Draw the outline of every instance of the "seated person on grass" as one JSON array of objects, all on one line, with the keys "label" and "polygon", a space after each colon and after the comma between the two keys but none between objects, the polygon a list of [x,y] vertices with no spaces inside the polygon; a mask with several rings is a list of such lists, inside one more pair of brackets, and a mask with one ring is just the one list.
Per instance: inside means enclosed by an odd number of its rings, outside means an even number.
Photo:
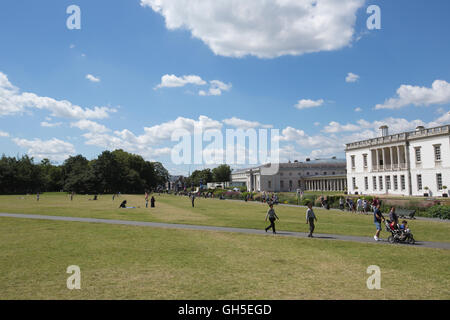
[{"label": "seated person on grass", "polygon": [[128,207],[126,206],[127,202],[125,199],[120,205],[119,208],[132,209],[137,207]]}]

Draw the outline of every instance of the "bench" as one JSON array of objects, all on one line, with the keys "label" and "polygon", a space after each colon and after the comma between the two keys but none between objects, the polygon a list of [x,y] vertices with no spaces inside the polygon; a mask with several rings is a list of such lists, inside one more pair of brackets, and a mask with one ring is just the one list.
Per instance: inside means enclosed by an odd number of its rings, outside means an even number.
[{"label": "bench", "polygon": [[408,219],[406,218],[412,219],[416,219],[415,216],[416,210],[401,209],[397,209],[396,212],[396,213],[400,219]]}]

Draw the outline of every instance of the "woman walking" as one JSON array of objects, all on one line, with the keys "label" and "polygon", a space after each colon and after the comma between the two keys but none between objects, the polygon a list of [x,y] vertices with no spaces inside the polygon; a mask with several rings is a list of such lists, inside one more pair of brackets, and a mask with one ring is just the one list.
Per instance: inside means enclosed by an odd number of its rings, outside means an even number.
[{"label": "woman walking", "polygon": [[266,232],[270,229],[272,228],[273,234],[276,234],[275,223],[276,220],[279,219],[275,212],[275,211],[273,208],[273,204],[271,203],[265,219],[266,222],[268,218],[271,224],[266,228],[265,229]]},{"label": "woman walking", "polygon": [[310,232],[308,236],[312,238],[315,227],[314,221],[317,221],[317,219],[312,208],[312,203],[308,203],[308,208],[306,212],[306,224],[309,224],[310,230]]}]

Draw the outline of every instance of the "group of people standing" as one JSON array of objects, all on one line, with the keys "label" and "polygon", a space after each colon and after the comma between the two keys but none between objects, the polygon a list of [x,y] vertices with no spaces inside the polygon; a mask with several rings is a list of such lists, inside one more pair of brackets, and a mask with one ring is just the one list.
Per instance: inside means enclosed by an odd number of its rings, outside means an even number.
[{"label": "group of people standing", "polygon": [[377,205],[380,204],[380,200],[376,197],[371,201],[362,198],[358,198],[356,201],[348,196],[345,200],[345,202],[343,197],[342,196],[339,200],[339,206],[341,210],[344,210],[346,207],[348,211],[363,213],[367,213],[371,211],[374,211]]}]

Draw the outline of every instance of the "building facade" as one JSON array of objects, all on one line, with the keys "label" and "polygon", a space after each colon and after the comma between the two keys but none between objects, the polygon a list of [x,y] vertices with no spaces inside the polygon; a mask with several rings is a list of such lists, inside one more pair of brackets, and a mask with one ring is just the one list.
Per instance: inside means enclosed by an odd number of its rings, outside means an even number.
[{"label": "building facade", "polygon": [[232,182],[245,184],[248,191],[255,192],[294,192],[298,189],[305,191],[343,191],[347,189],[346,164],[345,160],[338,159],[334,159],[316,160],[303,162],[283,163],[279,163],[279,168],[277,173],[273,175],[270,164],[248,169],[232,171]]},{"label": "building facade", "polygon": [[347,181],[349,194],[386,194],[412,196],[441,196],[448,191],[443,186],[450,186],[450,124],[433,128],[417,127],[415,131],[389,135],[387,126],[381,127],[382,137],[346,144]]}]

